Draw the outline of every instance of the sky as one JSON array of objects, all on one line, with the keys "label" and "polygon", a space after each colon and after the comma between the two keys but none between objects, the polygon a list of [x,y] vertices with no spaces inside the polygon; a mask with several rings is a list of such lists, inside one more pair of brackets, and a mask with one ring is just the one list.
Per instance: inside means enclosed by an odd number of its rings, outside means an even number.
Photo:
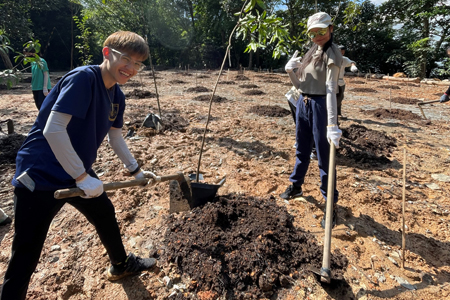
[{"label": "sky", "polygon": [[372,0],[370,1],[376,5],[380,5],[382,3],[388,1],[386,0]]}]

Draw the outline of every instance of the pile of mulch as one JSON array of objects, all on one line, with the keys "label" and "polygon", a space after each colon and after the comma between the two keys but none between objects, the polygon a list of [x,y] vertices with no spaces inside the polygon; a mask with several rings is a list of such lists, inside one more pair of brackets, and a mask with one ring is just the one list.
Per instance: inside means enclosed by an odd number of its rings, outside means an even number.
[{"label": "pile of mulch", "polygon": [[365,82],[363,81],[355,80],[351,80],[350,83],[355,84],[365,84]]},{"label": "pile of mulch", "polygon": [[258,88],[260,87],[254,84],[242,84],[244,85],[239,85],[240,88],[244,88],[248,89],[253,88]]},{"label": "pile of mulch", "polygon": [[377,93],[377,91],[371,88],[354,88],[349,91],[352,91],[357,92],[372,93]]},{"label": "pile of mulch", "polygon": [[264,82],[269,83],[281,83],[283,82],[279,79],[278,78],[274,79],[268,79],[264,80]]},{"label": "pile of mulch", "polygon": [[234,81],[219,81],[219,84],[223,84],[230,85],[236,84],[236,82]]},{"label": "pile of mulch", "polygon": [[249,80],[249,78],[243,75],[238,75],[235,77],[235,81],[236,80],[240,81]]},{"label": "pile of mulch", "polygon": [[25,140],[27,135],[16,134],[18,133],[13,133],[8,135],[4,135],[0,132],[0,166],[8,164],[15,164],[15,160],[19,149]]},{"label": "pile of mulch", "polygon": [[169,83],[174,84],[184,84],[187,82],[180,80],[172,80],[170,81],[169,82]]},{"label": "pile of mulch", "polygon": [[243,92],[242,94],[249,95],[261,95],[266,94],[263,91],[259,90],[255,90],[251,89],[253,90],[248,90]]},{"label": "pile of mulch", "polygon": [[130,87],[142,87],[144,84],[140,82],[136,81],[129,81],[123,86]]},{"label": "pile of mulch", "polygon": [[[207,292],[223,299],[255,299],[268,298],[276,294],[279,289],[290,286],[310,265],[320,269],[322,263],[323,249],[313,235],[293,225],[294,217],[290,215],[285,207],[278,206],[273,196],[266,198],[258,198],[242,195],[232,194],[218,197],[213,202],[192,210],[186,214],[170,214],[165,221],[168,228],[165,235],[163,248],[156,252],[161,254],[159,260],[175,264],[177,273],[189,276],[190,282],[189,291],[201,294]],[[336,249],[331,258],[331,267],[333,278],[342,278],[349,261]]]},{"label": "pile of mulch", "polygon": [[[201,95],[196,97],[195,97],[191,100],[200,101],[210,101],[211,97],[211,95]],[[227,98],[215,95],[214,94],[213,101],[214,102],[219,103],[227,101]]]},{"label": "pile of mulch", "polygon": [[269,106],[271,105],[256,105],[258,106],[253,106],[247,111],[250,113],[254,113],[260,116],[275,117],[284,117],[291,114],[290,110],[288,110],[277,105]]},{"label": "pile of mulch", "polygon": [[[400,97],[394,97],[396,98],[391,98],[391,102],[393,102],[403,104],[413,104],[413,105],[418,103],[422,101],[419,101],[421,100],[408,98]],[[387,101],[389,101],[389,99],[384,99]]]},{"label": "pile of mulch", "polygon": [[366,114],[369,114],[374,116],[378,118],[387,119],[409,120],[422,120],[422,117],[409,111],[398,109],[386,109],[380,108],[378,109],[365,111]]},{"label": "pile of mulch", "polygon": [[205,87],[201,86],[195,86],[197,87],[192,87],[187,89],[186,92],[193,92],[197,93],[206,92],[210,92],[211,90]]},{"label": "pile of mulch", "polygon": [[388,88],[393,89],[402,89],[397,85],[381,85],[379,86],[377,87],[379,88],[381,88],[390,89]]},{"label": "pile of mulch", "polygon": [[125,96],[128,98],[135,98],[139,99],[146,98],[155,98],[156,96],[156,94],[149,91],[137,89],[133,89],[135,90],[125,93]]},{"label": "pile of mulch", "polygon": [[391,162],[386,156],[390,156],[394,148],[397,147],[395,138],[387,136],[385,133],[367,128],[361,125],[353,124],[347,128],[341,128],[343,137],[340,141],[340,147],[338,153],[338,157],[347,159],[359,163],[370,164],[372,167],[381,165],[390,164]]}]

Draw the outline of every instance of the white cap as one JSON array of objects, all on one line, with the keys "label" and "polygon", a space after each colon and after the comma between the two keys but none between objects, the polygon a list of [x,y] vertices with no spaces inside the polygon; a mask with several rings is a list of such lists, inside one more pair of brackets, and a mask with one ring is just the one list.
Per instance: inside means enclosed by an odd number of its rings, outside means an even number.
[{"label": "white cap", "polygon": [[320,12],[315,14],[308,18],[307,25],[307,32],[314,28],[326,28],[330,25],[332,25],[331,21],[331,17],[326,13],[324,12]]}]

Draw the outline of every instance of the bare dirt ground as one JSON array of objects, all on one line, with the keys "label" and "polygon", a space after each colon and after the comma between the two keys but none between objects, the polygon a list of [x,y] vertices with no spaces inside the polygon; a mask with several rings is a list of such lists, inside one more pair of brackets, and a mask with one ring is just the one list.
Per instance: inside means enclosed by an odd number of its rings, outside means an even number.
[{"label": "bare dirt ground", "polygon": [[[214,202],[184,213],[169,215],[169,183],[162,183],[142,188],[129,188],[107,193],[114,203],[126,250],[142,256],[156,256],[159,268],[113,283],[106,280],[104,271],[109,265],[107,256],[93,228],[80,213],[68,205],[63,208],[52,223],[39,263],[30,283],[27,299],[134,299],[386,299],[444,299],[450,296],[450,178],[450,103],[423,105],[427,119],[423,118],[416,102],[435,100],[446,88],[348,77],[343,109],[344,120],[339,123],[344,135],[337,155],[338,225],[333,229],[332,250],[332,272],[339,280],[324,285],[307,269],[308,265],[321,266],[323,233],[320,223],[325,205],[319,190],[319,173],[317,161],[312,161],[303,188],[305,196],[286,202],[278,197],[289,184],[289,177],[295,161],[295,128],[284,93],[291,87],[286,74],[277,74],[228,71],[221,76],[215,95],[200,170],[207,183],[217,183],[226,175],[226,183],[220,189]],[[208,115],[209,96],[219,75],[216,70],[186,74],[174,71],[160,71],[156,73],[164,131],[157,134],[141,129],[140,125],[148,113],[159,113],[152,75],[147,70],[122,87],[128,96],[123,135],[133,128],[137,134],[126,140],[132,152],[145,169],[160,175],[196,173],[202,137]],[[4,122],[0,134],[0,206],[13,218],[13,189],[10,184],[15,168],[15,153],[38,115],[28,85],[24,84],[15,89],[0,92],[0,120],[13,119],[16,134],[7,136]],[[106,141],[100,148],[95,169],[104,183],[130,179]],[[0,275],[2,280],[8,263],[14,230],[12,225],[0,227]],[[405,268],[401,269],[402,253],[402,205],[404,150],[406,148],[406,237]],[[53,84],[58,76],[52,75]]]}]

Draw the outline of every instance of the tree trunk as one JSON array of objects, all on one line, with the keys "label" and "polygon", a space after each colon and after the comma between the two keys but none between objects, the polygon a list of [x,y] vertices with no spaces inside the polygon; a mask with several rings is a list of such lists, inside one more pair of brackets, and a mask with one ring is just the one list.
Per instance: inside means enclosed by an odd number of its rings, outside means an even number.
[{"label": "tree trunk", "polygon": [[13,69],[13,66],[11,61],[8,55],[2,51],[0,51],[0,55],[4,64],[7,69]]},{"label": "tree trunk", "polygon": [[[420,68],[420,72],[419,76],[422,78],[426,78],[427,68],[428,52],[426,51],[424,51],[423,56],[423,60],[421,61]],[[430,19],[426,17],[424,20],[423,29],[422,38],[428,38],[430,35],[429,20]],[[429,43],[430,42],[427,42],[427,48]]]},{"label": "tree trunk", "polygon": [[249,59],[248,70],[252,69],[253,65],[253,51],[252,49],[249,53]]}]

